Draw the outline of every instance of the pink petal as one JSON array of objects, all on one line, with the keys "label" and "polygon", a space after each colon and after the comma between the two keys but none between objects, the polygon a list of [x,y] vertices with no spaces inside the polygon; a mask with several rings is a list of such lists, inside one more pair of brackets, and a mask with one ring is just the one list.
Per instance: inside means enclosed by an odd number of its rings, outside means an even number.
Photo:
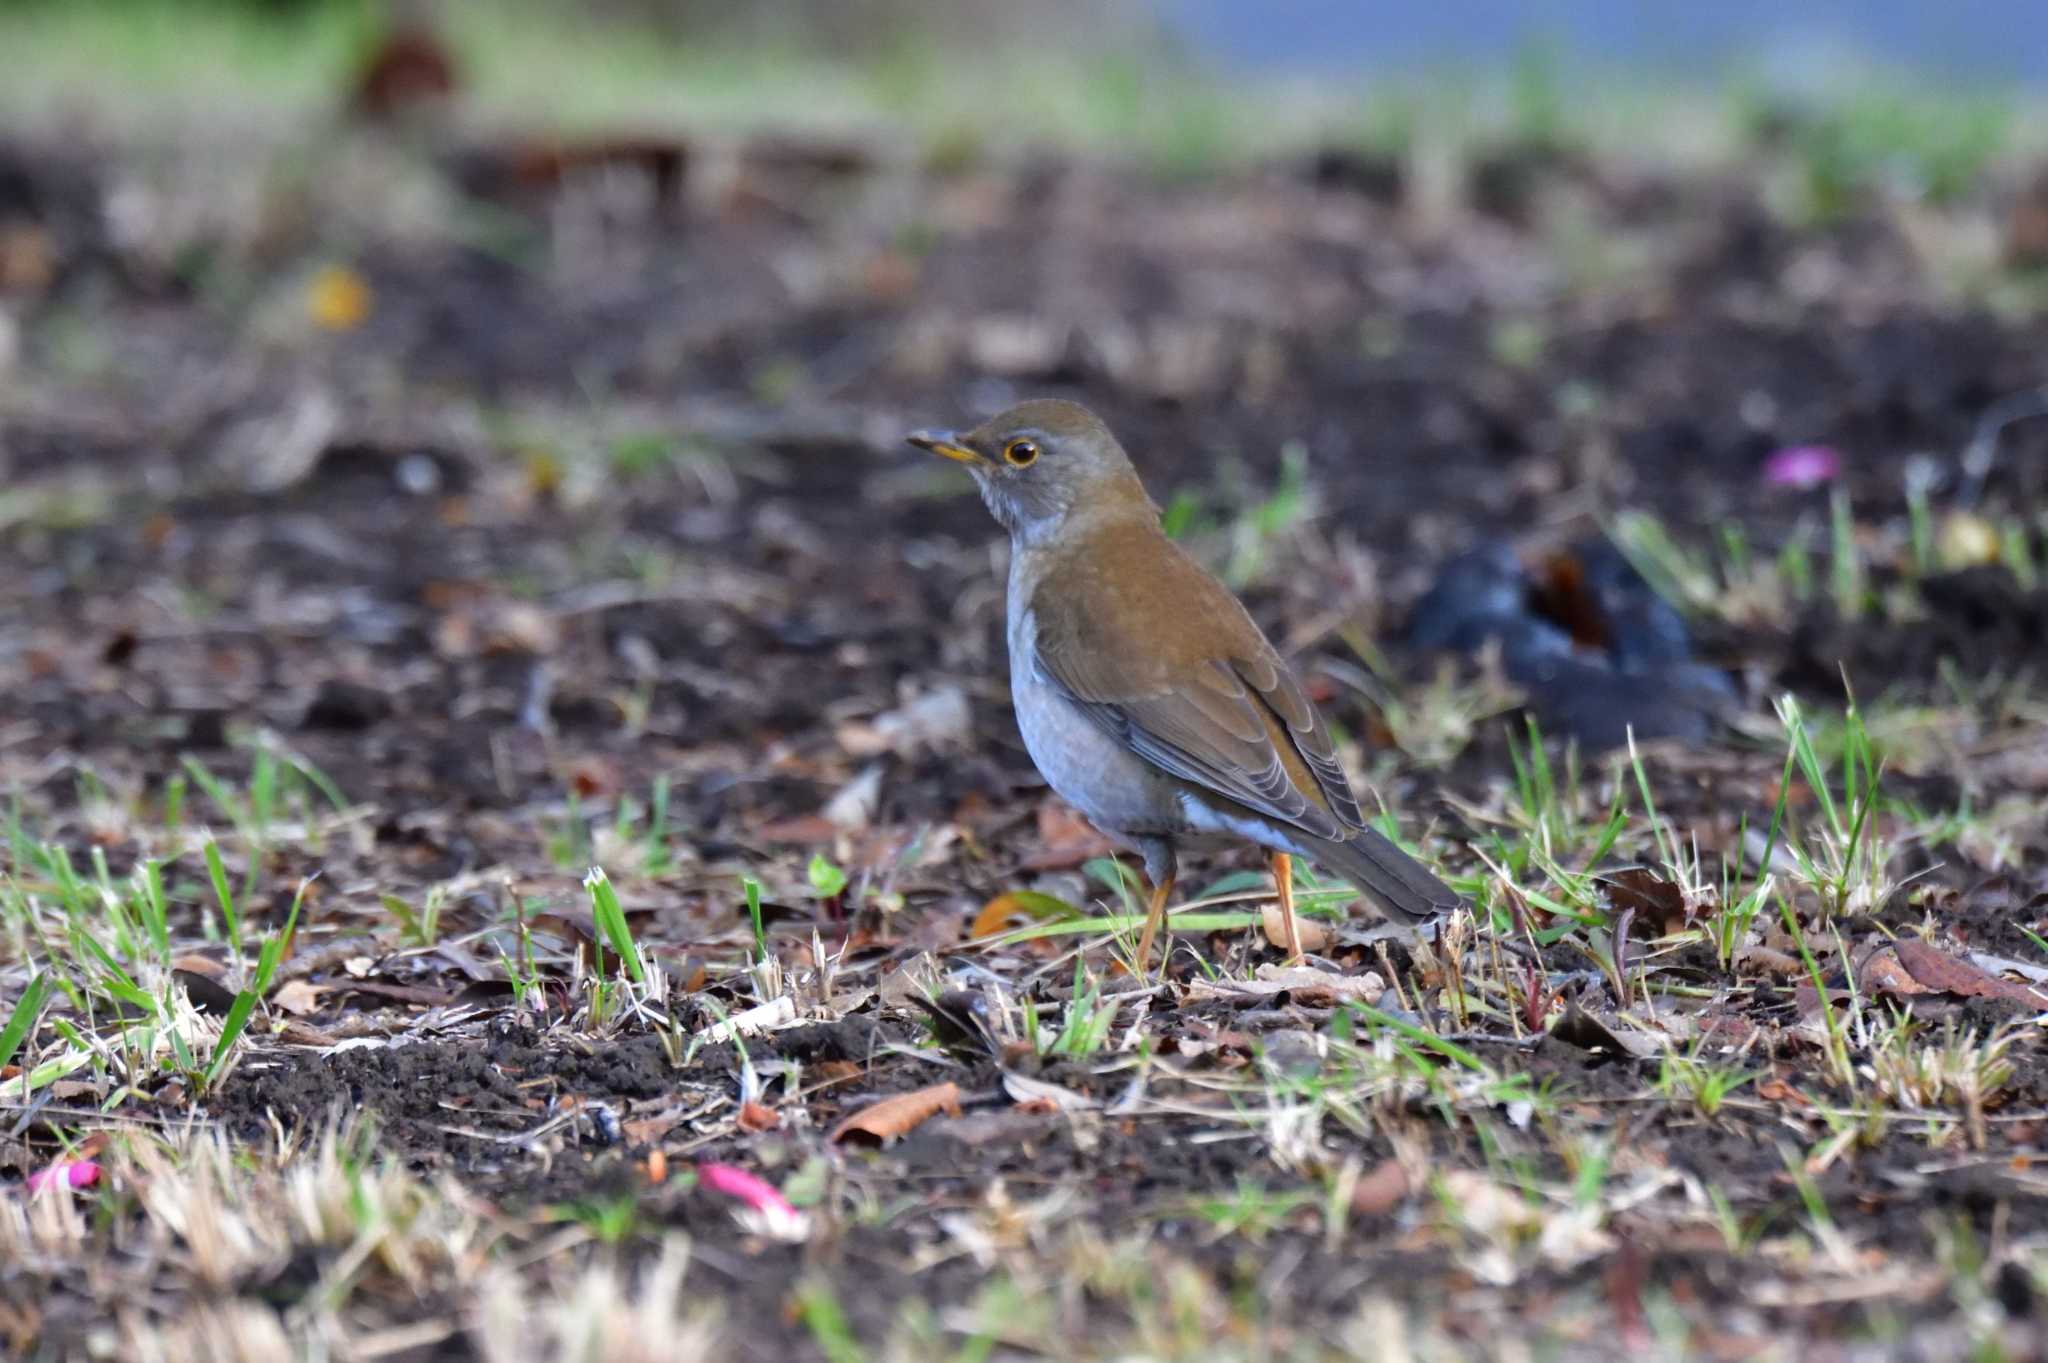
[{"label": "pink petal", "polygon": [[1770,486],[1806,489],[1822,485],[1838,478],[1843,471],[1843,461],[1839,452],[1832,447],[1819,445],[1801,445],[1779,448],[1766,459],[1763,470],[1764,481]]},{"label": "pink petal", "polygon": [[98,1180],[100,1168],[95,1160],[70,1160],[57,1162],[30,1175],[25,1183],[30,1194],[39,1194],[52,1187],[75,1189],[91,1186]]},{"label": "pink petal", "polygon": [[753,1210],[777,1214],[795,1214],[795,1209],[774,1187],[758,1177],[734,1166],[716,1163],[702,1163],[697,1166],[698,1181],[712,1190],[740,1200]]}]

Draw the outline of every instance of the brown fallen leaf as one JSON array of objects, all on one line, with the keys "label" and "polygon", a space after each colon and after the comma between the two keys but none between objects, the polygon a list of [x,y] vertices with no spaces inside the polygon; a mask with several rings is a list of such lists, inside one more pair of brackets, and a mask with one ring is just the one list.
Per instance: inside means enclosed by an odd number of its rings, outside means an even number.
[{"label": "brown fallen leaf", "polygon": [[1797,1090],[1776,1077],[1766,1080],[1757,1087],[1756,1092],[1759,1097],[1769,1101],[1789,1103],[1798,1106],[1810,1106],[1810,1100]]},{"label": "brown fallen leaf", "polygon": [[[1327,925],[1301,916],[1297,912],[1296,923],[1301,951],[1315,954],[1327,949],[1332,934]],[[1288,948],[1282,915],[1278,903],[1270,903],[1262,906],[1261,913],[1263,930],[1268,942],[1284,951]]]},{"label": "brown fallen leaf", "polygon": [[1585,1050],[1605,1050],[1618,1055],[1626,1055],[1641,1059],[1653,1058],[1665,1052],[1668,1046],[1654,1035],[1623,1023],[1617,1018],[1603,1018],[1584,1010],[1574,998],[1567,998],[1564,1011],[1550,1030],[1549,1037]]},{"label": "brown fallen leaf", "polygon": [[1888,947],[1871,955],[1861,966],[1861,973],[1864,984],[1872,989],[1902,996],[1928,993],[1927,987],[1915,979],[1903,966],[1895,952]]},{"label": "brown fallen leaf", "polygon": [[981,909],[970,926],[968,936],[971,941],[996,935],[1016,926],[1019,919],[1035,922],[1062,916],[1074,916],[1074,907],[1053,896],[1031,891],[1010,891],[993,897]]},{"label": "brown fallen leaf", "polygon": [[303,979],[296,979],[287,982],[276,989],[269,998],[272,1005],[296,1016],[304,1016],[316,1010],[322,994],[326,992],[326,986],[315,985]]},{"label": "brown fallen leaf", "polygon": [[1397,1159],[1389,1158],[1382,1161],[1372,1170],[1361,1177],[1352,1189],[1350,1204],[1352,1213],[1363,1216],[1376,1216],[1391,1212],[1411,1194],[1412,1183],[1406,1170]]},{"label": "brown fallen leaf", "polygon": [[836,1085],[858,1077],[863,1071],[857,1062],[843,1060],[820,1061],[811,1068],[811,1075],[819,1086]]},{"label": "brown fallen leaf", "polygon": [[342,989],[351,994],[362,994],[390,1000],[394,1002],[432,1008],[445,1006],[454,1000],[454,991],[445,988],[396,984],[378,980],[358,979],[333,987]]},{"label": "brown fallen leaf", "polygon": [[884,1145],[901,1137],[939,1113],[960,1114],[960,1092],[957,1084],[951,1081],[883,1099],[846,1117],[830,1131],[828,1141],[841,1145],[856,1138]]},{"label": "brown fallen leaf", "polygon": [[735,1122],[743,1130],[756,1133],[777,1129],[781,1124],[780,1114],[758,1101],[750,1100],[742,1104]]},{"label": "brown fallen leaf", "polygon": [[1752,944],[1737,951],[1734,962],[1739,974],[1760,974],[1779,979],[1803,978],[1807,973],[1804,965],[1796,956],[1769,946]]},{"label": "brown fallen leaf", "polygon": [[1915,939],[1901,938],[1894,946],[1900,962],[1915,980],[1929,989],[1969,997],[1997,998],[2033,1009],[2048,1009],[2048,993],[1991,974],[1970,963],[1951,956]]},{"label": "brown fallen leaf", "polygon": [[1643,868],[1628,868],[1603,876],[1611,905],[1617,913],[1633,910],[1642,935],[1653,937],[1682,930],[1690,920],[1680,885]]},{"label": "brown fallen leaf", "polygon": [[754,837],[762,842],[803,845],[823,845],[833,843],[841,830],[828,820],[818,815],[800,815],[763,824],[754,830]]},{"label": "brown fallen leaf", "polygon": [[1020,869],[1032,871],[1064,870],[1079,866],[1091,858],[1115,852],[1116,846],[1065,803],[1050,800],[1040,805],[1037,815],[1037,830],[1039,846],[1026,854],[1020,862]]},{"label": "brown fallen leaf", "polygon": [[636,1145],[650,1145],[660,1140],[683,1120],[683,1114],[679,1112],[669,1112],[622,1122],[622,1130],[629,1143]]}]

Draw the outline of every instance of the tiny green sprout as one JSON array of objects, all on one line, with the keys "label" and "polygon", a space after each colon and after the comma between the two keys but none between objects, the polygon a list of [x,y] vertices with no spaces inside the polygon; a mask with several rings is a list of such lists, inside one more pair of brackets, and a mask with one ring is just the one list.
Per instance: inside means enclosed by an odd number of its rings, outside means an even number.
[{"label": "tiny green sprout", "polygon": [[594,920],[602,935],[622,962],[629,977],[637,984],[646,984],[647,971],[623,909],[608,876],[601,867],[592,866],[588,871],[583,882],[591,901]]},{"label": "tiny green sprout", "polygon": [[1107,1049],[1111,1032],[1121,1001],[1118,997],[1103,998],[1099,984],[1087,975],[1081,961],[1077,958],[1072,996],[1067,1007],[1060,1032],[1043,1051],[1044,1055],[1083,1058],[1097,1054]]},{"label": "tiny green sprout", "polygon": [[762,905],[762,891],[759,881],[751,877],[741,877],[741,888],[753,931],[757,959],[765,960],[768,956]]},{"label": "tiny green sprout", "polygon": [[637,1201],[631,1193],[597,1198],[577,1202],[553,1209],[552,1219],[575,1222],[585,1228],[597,1242],[610,1246],[621,1245],[631,1238],[639,1226],[640,1216]]},{"label": "tiny green sprout", "polygon": [[380,902],[399,922],[403,939],[415,946],[431,947],[439,941],[440,916],[446,901],[446,886],[436,885],[429,888],[422,907],[416,911],[401,897],[388,893],[380,896]]},{"label": "tiny green sprout", "polygon": [[256,1006],[267,993],[284,951],[292,937],[305,896],[312,883],[312,877],[300,882],[282,928],[267,939],[260,950],[257,965],[246,987],[237,994],[223,1022],[220,1038],[201,1077],[200,1088],[209,1090],[223,1073],[234,1045],[245,1030]]},{"label": "tiny green sprout", "polygon": [[1868,602],[1868,584],[1849,494],[1838,487],[1832,495],[1830,505],[1831,588],[1838,615],[1846,622],[1861,618]]},{"label": "tiny green sprout", "polygon": [[674,859],[669,846],[671,781],[667,772],[655,777],[651,792],[647,828],[644,836],[643,873],[649,876],[660,876],[673,869]]},{"label": "tiny green sprout", "polygon": [[619,437],[611,443],[610,456],[611,467],[624,478],[635,478],[659,471],[670,465],[675,453],[675,442],[671,437],[658,433],[643,433]]},{"label": "tiny green sprout", "polygon": [[1702,1116],[1711,1118],[1717,1115],[1733,1093],[1757,1077],[1754,1072],[1741,1071],[1731,1066],[1718,1066],[1702,1060],[1696,1050],[1686,1054],[1670,1053],[1663,1058],[1656,1084],[1658,1091],[1671,1100],[1689,1100]]},{"label": "tiny green sprout", "polygon": [[835,899],[847,889],[848,877],[845,871],[821,853],[815,853],[808,866],[807,875],[814,894],[823,899]]},{"label": "tiny green sprout", "polygon": [[868,1355],[861,1345],[830,1281],[820,1275],[806,1279],[796,1293],[797,1314],[828,1363],[866,1363]]},{"label": "tiny green sprout", "polygon": [[1169,538],[1185,540],[1208,528],[1201,514],[1201,499],[1189,490],[1181,489],[1174,494],[1161,516],[1161,529]]}]

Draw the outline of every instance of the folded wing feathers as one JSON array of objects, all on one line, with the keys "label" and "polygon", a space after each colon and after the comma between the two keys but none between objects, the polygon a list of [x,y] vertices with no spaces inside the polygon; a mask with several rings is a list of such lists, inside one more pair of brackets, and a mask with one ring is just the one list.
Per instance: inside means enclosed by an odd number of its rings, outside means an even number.
[{"label": "folded wing feathers", "polygon": [[[1195,670],[1193,686],[1133,685],[1098,662],[1090,664],[1041,635],[1036,657],[1041,675],[1134,752],[1162,769],[1320,838],[1339,838],[1360,825],[1357,807],[1324,728],[1286,670],[1271,663],[1251,666],[1251,676],[1219,661]],[[1282,734],[1314,778],[1316,791],[1299,788],[1274,742]],[[1266,691],[1246,688],[1262,679],[1289,692],[1277,699],[1300,716],[1301,724],[1290,721]]]}]

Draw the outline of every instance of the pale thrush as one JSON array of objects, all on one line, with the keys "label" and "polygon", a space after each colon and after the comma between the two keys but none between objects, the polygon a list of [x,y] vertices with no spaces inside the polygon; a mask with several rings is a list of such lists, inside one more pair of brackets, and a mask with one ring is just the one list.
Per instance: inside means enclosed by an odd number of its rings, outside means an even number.
[{"label": "pale thrush", "polygon": [[1300,955],[1289,857],[1302,855],[1353,884],[1390,918],[1411,924],[1437,917],[1460,903],[1456,893],[1382,834],[1366,826],[1325,724],[1296,677],[1233,595],[1160,528],[1160,517],[1119,442],[1095,415],[1071,401],[1039,400],[1018,405],[965,432],[917,432],[910,443],[967,465],[993,515],[1011,536],[1007,618],[1013,704],[1025,746],[1050,787],[1100,829],[1141,854],[1152,891],[1136,964],[1144,972],[1177,874],[1177,848],[1247,840],[1268,850],[1275,878],[1286,948]]}]

